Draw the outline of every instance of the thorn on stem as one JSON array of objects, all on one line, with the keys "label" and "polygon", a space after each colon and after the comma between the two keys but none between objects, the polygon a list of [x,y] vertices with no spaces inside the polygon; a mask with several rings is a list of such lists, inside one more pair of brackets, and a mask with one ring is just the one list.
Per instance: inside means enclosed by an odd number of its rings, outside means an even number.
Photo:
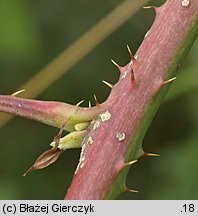
[{"label": "thorn on stem", "polygon": [[159,154],[151,153],[144,152],[144,155],[142,156],[148,156],[155,157],[159,157],[160,155]]},{"label": "thorn on stem", "polygon": [[143,9],[155,9],[153,10],[157,13],[159,9],[159,7],[153,6],[144,6]]},{"label": "thorn on stem", "polygon": [[135,76],[133,68],[134,67],[132,66],[137,64],[137,61],[132,52],[129,46],[127,44],[127,48],[131,58],[132,62],[132,64],[130,64],[131,68],[131,80],[132,84],[135,84]]},{"label": "thorn on stem", "polygon": [[130,55],[132,61],[135,62],[136,60],[129,46],[127,44],[127,48]]},{"label": "thorn on stem", "polygon": [[165,81],[161,80],[157,82],[159,83],[157,83],[154,91],[154,95],[158,94],[160,92],[161,88],[170,83],[176,79],[176,77],[174,77],[170,79]]},{"label": "thorn on stem", "polygon": [[126,187],[125,190],[125,192],[136,193],[140,192],[139,191],[131,189],[130,189]]},{"label": "thorn on stem", "polygon": [[133,160],[129,162],[125,162],[122,160],[118,161],[117,160],[116,167],[115,165],[117,172],[120,172],[127,167],[132,165],[137,162],[137,160]]},{"label": "thorn on stem", "polygon": [[95,94],[94,95],[94,99],[97,107],[98,106],[100,105]]},{"label": "thorn on stem", "polygon": [[113,85],[109,83],[108,82],[103,80],[102,82],[112,89],[113,87]]},{"label": "thorn on stem", "polygon": [[125,163],[125,166],[129,166],[137,162],[137,160],[135,160]]},{"label": "thorn on stem", "polygon": [[21,93],[27,90],[23,89],[18,91],[17,91],[10,95],[12,96],[16,96]]},{"label": "thorn on stem", "polygon": [[112,59],[111,60],[111,61],[118,69],[123,68],[121,66]]},{"label": "thorn on stem", "polygon": [[88,107],[91,108],[91,101],[89,101]]},{"label": "thorn on stem", "polygon": [[125,72],[125,67],[123,67],[121,66],[112,59],[111,58],[111,62],[119,69],[121,75],[122,74]]},{"label": "thorn on stem", "polygon": [[163,82],[162,85],[163,86],[168,84],[169,83],[170,83],[176,79],[176,77],[174,77],[168,80]]},{"label": "thorn on stem", "polygon": [[143,9],[151,9],[155,8],[155,6],[144,6]]},{"label": "thorn on stem", "polygon": [[75,105],[78,107],[85,101],[83,100],[82,100]]}]

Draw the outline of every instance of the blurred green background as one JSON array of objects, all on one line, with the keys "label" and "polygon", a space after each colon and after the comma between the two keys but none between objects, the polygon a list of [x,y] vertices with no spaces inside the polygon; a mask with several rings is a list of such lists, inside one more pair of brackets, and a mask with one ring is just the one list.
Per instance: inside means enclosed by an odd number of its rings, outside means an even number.
[{"label": "blurred green background", "polygon": [[[143,144],[145,151],[159,153],[161,157],[151,158],[141,158],[130,171],[127,180],[128,187],[139,190],[139,194],[125,193],[121,195],[117,199],[198,199],[198,189],[197,185],[198,179],[197,165],[198,145],[198,78],[197,70],[198,66],[197,56],[198,52],[198,40],[186,59],[181,65],[177,80],[172,86],[164,102],[156,116],[144,140]],[[66,48],[87,31],[97,22],[124,0],[86,0],[82,1],[50,0],[18,0],[12,1],[0,0],[0,94],[11,94]],[[55,164],[43,170],[34,172],[24,178],[20,175],[28,169],[39,155],[47,149],[54,136],[58,133],[58,129],[54,128],[32,121],[16,117],[0,129],[0,199],[63,199],[72,179],[79,156],[80,150],[69,150],[64,153]],[[97,95],[99,102],[103,102],[109,94],[109,89],[102,84],[101,80],[107,80],[114,84],[118,78],[118,71],[110,61],[111,57],[123,65],[129,61],[129,56],[126,49],[128,43],[134,52],[137,49],[154,19],[154,11],[141,9],[101,43],[59,79],[37,97],[37,99],[48,100],[56,100],[74,104],[83,99],[87,102],[83,106],[88,106],[89,99],[94,103],[93,94]],[[164,1],[153,1],[149,4],[159,5]]]}]

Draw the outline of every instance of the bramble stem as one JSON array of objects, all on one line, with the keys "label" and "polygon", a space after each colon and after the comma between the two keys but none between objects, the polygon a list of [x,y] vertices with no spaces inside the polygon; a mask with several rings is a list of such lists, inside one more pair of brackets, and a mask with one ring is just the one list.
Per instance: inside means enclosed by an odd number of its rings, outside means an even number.
[{"label": "bramble stem", "polygon": [[153,25],[147,34],[137,52],[134,60],[122,68],[118,66],[121,72],[120,78],[118,82],[113,88],[111,93],[107,101],[108,110],[100,115],[96,121],[91,124],[90,131],[84,139],[81,154],[80,161],[65,199],[112,199],[122,192],[128,190],[125,185],[125,181],[129,167],[127,162],[136,160],[141,156],[145,155],[142,149],[142,141],[144,136],[170,85],[171,78],[175,76],[178,64],[187,53],[197,36],[198,32],[198,0],[189,1],[189,5],[182,4],[182,0],[168,0],[165,4],[159,8],[155,8],[156,12],[156,18]]}]

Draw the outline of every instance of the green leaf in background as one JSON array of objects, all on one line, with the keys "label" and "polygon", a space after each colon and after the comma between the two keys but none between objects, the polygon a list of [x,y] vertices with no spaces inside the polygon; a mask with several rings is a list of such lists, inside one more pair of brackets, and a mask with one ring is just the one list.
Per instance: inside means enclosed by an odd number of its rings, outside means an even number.
[{"label": "green leaf in background", "polygon": [[26,59],[29,57],[33,57],[38,51],[41,42],[39,34],[35,17],[33,5],[31,1],[19,0],[9,1],[5,0],[1,0],[0,3],[0,55],[1,59],[9,57]]},{"label": "green leaf in background", "polygon": [[189,54],[184,62],[182,62],[179,72],[178,71],[177,81],[171,88],[166,98],[166,101],[172,100],[179,96],[190,93],[192,91],[197,91],[198,89],[198,70],[197,72],[198,64],[197,58],[198,54],[198,40],[196,40]]}]

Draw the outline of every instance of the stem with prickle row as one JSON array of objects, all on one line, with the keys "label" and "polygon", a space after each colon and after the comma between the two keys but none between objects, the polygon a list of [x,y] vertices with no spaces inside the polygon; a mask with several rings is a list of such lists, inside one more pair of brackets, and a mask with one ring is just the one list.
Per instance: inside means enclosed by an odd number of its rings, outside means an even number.
[{"label": "stem with prickle row", "polygon": [[158,8],[154,8],[156,12],[156,18],[153,25],[144,39],[135,56],[134,57],[128,47],[131,60],[126,66],[122,67],[117,64],[116,65],[120,71],[120,78],[116,85],[113,87],[109,97],[106,102],[108,109],[99,116],[96,120],[92,122],[89,128],[89,132],[83,141],[82,150],[79,165],[76,171],[71,185],[66,195],[65,199],[112,199],[122,192],[128,190],[125,184],[125,180],[128,172],[129,166],[135,162],[139,157],[149,155],[142,150],[142,140],[157,110],[169,87],[169,83],[173,81],[177,67],[182,58],[190,48],[198,33],[198,0],[194,0],[187,4],[179,0],[168,0],[165,4]]},{"label": "stem with prickle row", "polygon": [[[15,97],[17,93],[11,96],[0,96],[0,111],[10,113],[29,118],[54,126],[61,128],[60,132],[51,144],[52,148],[43,153],[29,170],[25,174],[32,170],[44,168],[54,162],[65,149],[82,147],[80,159],[79,163],[74,175],[73,180],[65,198],[66,199],[112,199],[122,192],[127,191],[135,192],[134,190],[130,190],[126,187],[125,182],[129,167],[137,161],[140,156],[157,156],[157,155],[144,152],[142,148],[142,141],[146,132],[170,85],[169,84],[175,79],[174,75],[181,60],[187,53],[197,36],[198,32],[198,0],[167,0],[165,4],[158,8],[154,7],[156,14],[156,18],[153,25],[146,35],[142,44],[134,57],[129,47],[128,48],[131,60],[126,66],[122,67],[113,61],[120,71],[120,78],[116,85],[112,85],[104,81],[112,90],[108,98],[103,104],[99,104],[96,98],[96,106],[91,108],[82,108],[59,102],[48,102],[24,99]],[[60,139],[63,130],[67,130],[69,134]]]}]

